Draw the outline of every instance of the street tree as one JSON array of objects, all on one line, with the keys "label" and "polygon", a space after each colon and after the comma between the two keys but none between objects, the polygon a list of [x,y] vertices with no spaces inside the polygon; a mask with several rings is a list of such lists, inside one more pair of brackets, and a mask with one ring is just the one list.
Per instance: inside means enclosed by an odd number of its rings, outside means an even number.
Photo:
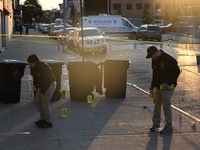
[{"label": "street tree", "polygon": [[[43,16],[44,12],[42,9],[42,7],[38,0],[26,0],[22,6],[22,14],[23,18],[22,19],[24,23],[40,22],[40,18]],[[34,17],[35,19],[35,20],[33,19]]]},{"label": "street tree", "polygon": [[145,24],[149,24],[152,23],[153,20],[150,16],[150,12],[148,11],[147,10],[144,6],[143,13],[142,19],[144,19],[141,21]]}]

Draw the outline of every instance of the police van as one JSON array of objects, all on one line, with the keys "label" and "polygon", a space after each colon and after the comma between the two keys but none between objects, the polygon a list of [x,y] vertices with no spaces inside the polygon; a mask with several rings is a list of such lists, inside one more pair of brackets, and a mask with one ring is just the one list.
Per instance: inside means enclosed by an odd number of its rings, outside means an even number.
[{"label": "police van", "polygon": [[[136,32],[135,33],[138,31],[138,27],[135,26],[127,19],[126,18],[119,15],[111,15],[101,14],[98,16],[90,16],[84,17],[82,18],[83,22],[83,27],[95,27],[99,29],[102,33],[107,35],[110,36],[130,36],[128,35],[132,32]],[[79,18],[79,21],[77,25],[79,27],[81,27],[81,21]]]}]

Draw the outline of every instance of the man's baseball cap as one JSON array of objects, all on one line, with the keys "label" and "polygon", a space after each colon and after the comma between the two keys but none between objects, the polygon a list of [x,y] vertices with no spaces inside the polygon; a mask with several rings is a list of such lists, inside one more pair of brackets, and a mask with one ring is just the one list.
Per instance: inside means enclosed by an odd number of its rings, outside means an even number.
[{"label": "man's baseball cap", "polygon": [[158,51],[158,49],[154,46],[150,46],[147,50],[147,54],[146,58],[150,58],[154,53]]}]

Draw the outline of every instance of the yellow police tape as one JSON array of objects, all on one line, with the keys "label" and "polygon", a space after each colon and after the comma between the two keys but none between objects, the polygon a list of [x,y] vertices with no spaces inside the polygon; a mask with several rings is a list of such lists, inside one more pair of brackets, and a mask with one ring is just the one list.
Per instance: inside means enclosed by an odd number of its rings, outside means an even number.
[{"label": "yellow police tape", "polygon": [[[106,40],[110,40],[123,41],[135,42],[144,43],[149,43],[166,44],[183,45],[191,45],[200,46],[200,44],[196,44],[180,43],[163,42],[146,41],[130,40],[119,39],[111,38],[106,38]],[[17,37],[35,37],[52,38],[65,38],[67,39],[68,37],[53,36],[35,35],[22,35],[0,34],[0,36],[6,36],[11,37],[11,36],[15,37],[19,36]],[[30,40],[14,39],[8,39],[11,40],[19,41],[34,42],[38,43],[55,44],[61,44],[64,42],[53,42],[37,41]],[[119,47],[118,45],[118,49],[119,48],[126,50],[126,56],[128,56],[129,51],[134,51],[138,53],[140,53],[147,54],[147,53],[134,50],[125,48],[123,47]],[[187,71],[196,75],[200,76],[200,74],[194,72],[184,68],[180,68],[183,70]],[[180,54],[182,55],[173,55],[176,56],[200,56],[200,54],[192,55],[184,54]],[[110,44],[106,43],[106,45],[115,47],[115,45]],[[94,40],[91,40],[99,43],[104,43],[99,41]],[[9,38],[5,38],[3,39],[7,39]]]},{"label": "yellow police tape", "polygon": [[[125,41],[123,42],[133,42],[135,46],[136,45],[138,44],[136,43],[149,43],[162,44],[160,45],[164,44],[168,44],[181,45],[186,45],[190,46],[188,45],[194,46],[192,45],[199,46],[200,46],[200,44],[196,44],[182,43],[163,42],[147,41],[131,40],[120,39],[112,38],[106,38],[106,40]],[[62,39],[66,39],[70,37],[58,36],[51,36],[45,35],[47,36],[41,35],[24,35],[8,34],[0,34],[0,36],[17,37],[38,37],[47,38]],[[63,41],[52,42],[38,41],[29,40],[17,39],[8,39],[11,40],[21,41],[32,42],[40,43],[55,44],[63,44]],[[146,52],[143,52],[131,49],[128,49],[124,47],[123,47],[116,46],[119,48],[125,50],[126,50],[126,56],[130,55],[129,54],[129,51],[133,51],[138,53],[147,54]],[[179,55],[172,55],[175,56],[200,56],[200,54],[194,55],[183,54]],[[106,45],[111,47],[112,45],[112,47],[116,47],[115,45],[110,44],[106,43]],[[90,39],[92,41],[96,41],[97,43],[101,43],[105,44],[102,42]]]}]

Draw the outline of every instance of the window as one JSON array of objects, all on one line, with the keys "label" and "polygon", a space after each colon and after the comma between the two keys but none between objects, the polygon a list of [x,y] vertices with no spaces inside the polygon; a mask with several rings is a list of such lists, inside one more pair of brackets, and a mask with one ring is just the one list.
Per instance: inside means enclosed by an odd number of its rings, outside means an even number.
[{"label": "window", "polygon": [[113,10],[115,10],[120,9],[121,11],[121,4],[117,3],[114,3],[113,6]]},{"label": "window", "polygon": [[132,10],[132,4],[130,3],[128,4],[126,4],[126,10]]},{"label": "window", "polygon": [[144,7],[148,10],[150,10],[150,4],[146,3]]},{"label": "window", "polygon": [[141,3],[137,3],[136,6],[137,11],[138,10],[142,10],[142,4]]}]

